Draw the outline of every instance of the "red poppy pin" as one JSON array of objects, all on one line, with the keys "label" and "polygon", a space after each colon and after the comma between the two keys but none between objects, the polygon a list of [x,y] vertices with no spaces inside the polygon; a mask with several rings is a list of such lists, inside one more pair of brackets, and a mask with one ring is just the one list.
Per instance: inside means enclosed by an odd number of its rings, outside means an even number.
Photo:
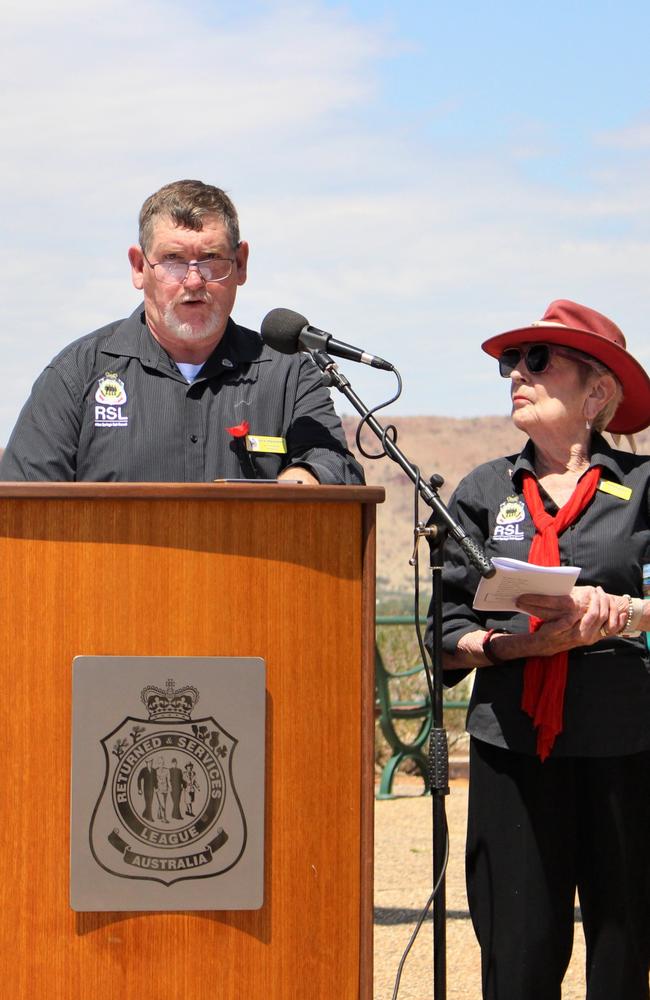
[{"label": "red poppy pin", "polygon": [[239,424],[231,427],[226,428],[227,432],[234,438],[242,438],[249,434],[250,426],[248,421],[244,421]]}]

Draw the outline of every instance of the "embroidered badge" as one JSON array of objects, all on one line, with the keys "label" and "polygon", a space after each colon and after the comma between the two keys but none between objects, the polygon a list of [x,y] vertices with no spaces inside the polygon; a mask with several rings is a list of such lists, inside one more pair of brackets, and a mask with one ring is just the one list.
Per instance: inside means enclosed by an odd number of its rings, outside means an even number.
[{"label": "embroidered badge", "polygon": [[519,523],[525,519],[525,511],[524,504],[517,495],[509,495],[501,504],[495,520],[497,524],[506,524]]},{"label": "embroidered badge", "polygon": [[526,517],[525,505],[517,495],[509,495],[500,505],[496,518],[496,523],[493,540],[523,541],[524,537],[522,529],[518,526]]},{"label": "embroidered badge", "polygon": [[127,396],[124,383],[116,373],[106,372],[98,381],[98,387],[95,394],[95,427],[126,427],[128,423],[128,417],[122,410],[127,401]]},{"label": "embroidered badge", "polygon": [[282,454],[286,454],[287,450],[286,441],[283,437],[252,435],[249,434],[246,438],[246,445],[249,452]]},{"label": "embroidered badge", "polygon": [[121,405],[127,402],[127,397],[123,381],[118,376],[116,373],[106,372],[104,376],[98,380],[98,388],[95,395],[96,402],[103,404]]},{"label": "embroidered badge", "polygon": [[602,492],[607,493],[625,501],[629,501],[632,495],[632,489],[624,485],[611,481],[601,479],[598,486],[598,490]]}]

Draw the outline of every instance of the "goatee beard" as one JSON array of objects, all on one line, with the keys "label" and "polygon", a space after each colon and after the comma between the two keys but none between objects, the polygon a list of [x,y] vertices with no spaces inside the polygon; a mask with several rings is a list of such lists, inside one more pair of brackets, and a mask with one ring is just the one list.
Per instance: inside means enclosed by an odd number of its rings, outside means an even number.
[{"label": "goatee beard", "polygon": [[198,301],[194,298],[187,298],[175,303],[169,303],[164,312],[164,320],[169,330],[180,339],[188,341],[198,341],[209,339],[219,331],[222,318],[215,306],[207,319],[198,324],[181,321],[175,311],[176,307],[184,301]]}]

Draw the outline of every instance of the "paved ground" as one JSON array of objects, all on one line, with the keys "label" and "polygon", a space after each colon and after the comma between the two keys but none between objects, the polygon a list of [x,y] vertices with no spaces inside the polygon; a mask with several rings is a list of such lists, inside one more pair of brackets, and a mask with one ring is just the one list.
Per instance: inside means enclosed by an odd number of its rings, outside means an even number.
[{"label": "paved ground", "polygon": [[[405,797],[376,802],[375,849],[375,1000],[392,1000],[395,979],[399,962],[418,916],[431,892],[431,799],[417,795],[420,785],[415,781],[399,787]],[[467,908],[464,880],[464,844],[466,817],[467,783],[459,779],[451,782],[451,793],[445,800],[451,849],[446,885],[447,903],[447,1000],[480,1000],[480,959]],[[432,972],[432,922],[428,917],[405,964],[398,1000],[429,1000],[433,997]],[[573,957],[563,986],[563,1000],[584,1000],[584,946],[580,928],[577,926]]]}]

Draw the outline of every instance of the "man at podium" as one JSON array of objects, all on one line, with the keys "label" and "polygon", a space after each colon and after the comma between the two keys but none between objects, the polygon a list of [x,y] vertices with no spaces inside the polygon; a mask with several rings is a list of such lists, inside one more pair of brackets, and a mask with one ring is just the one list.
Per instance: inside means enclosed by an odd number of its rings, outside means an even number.
[{"label": "man at podium", "polygon": [[127,319],[116,321],[72,343],[57,355],[38,378],[21,413],[0,465],[1,481],[109,481],[204,482],[219,479],[295,479],[312,484],[363,483],[363,472],[348,450],[340,422],[318,371],[306,354],[282,355],[265,346],[258,333],[237,325],[231,318],[237,288],[246,281],[249,246],[240,239],[237,211],[223,190],[192,179],[170,183],[146,199],[139,217],[139,244],[128,249],[132,280],[145,299]]}]

